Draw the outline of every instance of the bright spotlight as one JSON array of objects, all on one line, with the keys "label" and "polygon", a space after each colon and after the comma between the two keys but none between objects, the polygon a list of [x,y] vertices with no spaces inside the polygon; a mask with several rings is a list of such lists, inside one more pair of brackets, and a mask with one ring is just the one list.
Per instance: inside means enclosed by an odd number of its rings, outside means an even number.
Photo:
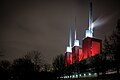
[{"label": "bright spotlight", "polygon": [[86,76],[86,74],[83,75]]},{"label": "bright spotlight", "polygon": [[97,75],[97,73],[94,73],[94,75]]},{"label": "bright spotlight", "polygon": [[94,23],[92,23],[91,26],[92,30],[94,27]]},{"label": "bright spotlight", "polygon": [[72,48],[68,46],[67,47],[66,52],[72,52]]},{"label": "bright spotlight", "polygon": [[93,35],[91,30],[86,30],[86,35],[84,36],[89,37],[93,37]]},{"label": "bright spotlight", "polygon": [[72,77],[75,78],[74,74]]},{"label": "bright spotlight", "polygon": [[78,78],[78,75],[76,73],[76,78]]},{"label": "bright spotlight", "polygon": [[91,73],[89,73],[89,76],[91,76]]},{"label": "bright spotlight", "polygon": [[79,46],[79,40],[75,40],[74,42],[74,46]]},{"label": "bright spotlight", "polygon": [[69,78],[69,76],[66,77]]},{"label": "bright spotlight", "polygon": [[81,74],[78,75],[81,76]]}]

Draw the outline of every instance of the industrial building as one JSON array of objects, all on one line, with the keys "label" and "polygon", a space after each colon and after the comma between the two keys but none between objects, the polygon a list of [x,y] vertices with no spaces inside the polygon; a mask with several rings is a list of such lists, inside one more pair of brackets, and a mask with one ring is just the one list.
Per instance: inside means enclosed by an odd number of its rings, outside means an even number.
[{"label": "industrial building", "polygon": [[94,25],[92,15],[92,1],[90,0],[89,3],[89,27],[85,32],[85,38],[83,38],[82,43],[82,44],[80,47],[79,40],[76,39],[76,29],[75,31],[75,35],[74,44],[72,47],[71,40],[72,40],[71,37],[71,30],[70,32],[70,36],[69,47],[68,45],[65,53],[65,66],[73,64],[80,61],[96,55],[101,53],[102,47],[102,40],[98,39],[93,36],[93,31],[94,33],[93,28],[94,30]]}]

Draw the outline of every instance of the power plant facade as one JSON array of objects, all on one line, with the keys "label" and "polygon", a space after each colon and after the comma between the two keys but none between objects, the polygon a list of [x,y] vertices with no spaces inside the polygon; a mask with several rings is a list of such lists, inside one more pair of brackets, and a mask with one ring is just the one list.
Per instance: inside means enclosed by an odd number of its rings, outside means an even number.
[{"label": "power plant facade", "polygon": [[78,46],[74,46],[70,48],[73,50],[71,52],[67,51],[66,50],[65,57],[65,66],[73,64],[85,59],[89,58],[96,55],[101,53],[102,47],[102,40],[95,38],[91,37],[87,37],[83,39],[82,43],[82,47]]},{"label": "power plant facade", "polygon": [[71,39],[72,41],[71,36],[71,30],[70,33],[70,39],[69,43],[70,43],[68,47],[67,48],[66,52],[65,53],[65,66],[73,64],[81,61],[82,60],[89,58],[96,55],[100,54],[102,49],[102,40],[98,39],[94,37],[93,38],[93,33],[94,25],[92,17],[92,2],[93,1],[89,0],[89,27],[85,32],[85,37],[82,41],[82,43],[80,47],[79,40],[76,39],[76,29],[75,32],[75,36],[73,48],[72,46],[71,43],[72,45],[71,41],[72,43]]},{"label": "power plant facade", "polygon": [[72,64],[72,51],[69,50],[72,48],[68,47],[67,48],[67,49],[65,53],[65,66]]},{"label": "power plant facade", "polygon": [[101,53],[102,45],[102,40],[94,38],[88,37],[86,37],[82,42],[82,47],[83,59],[85,59],[96,55],[100,53]]}]

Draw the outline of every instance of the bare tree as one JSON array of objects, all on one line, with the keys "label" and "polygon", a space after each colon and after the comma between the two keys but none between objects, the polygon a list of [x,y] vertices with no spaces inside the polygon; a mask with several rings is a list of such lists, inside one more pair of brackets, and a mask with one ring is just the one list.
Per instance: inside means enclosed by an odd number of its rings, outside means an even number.
[{"label": "bare tree", "polygon": [[9,69],[9,68],[11,64],[8,60],[3,60],[1,61],[0,62],[0,66],[4,69],[6,70]]},{"label": "bare tree", "polygon": [[64,65],[65,59],[63,58],[65,58],[63,54],[58,55],[55,59],[54,57],[53,64],[53,68],[59,78],[61,76],[64,74],[65,64]]},{"label": "bare tree", "polygon": [[36,71],[40,70],[40,69],[42,65],[42,61],[41,52],[35,50],[28,52],[27,55],[26,54],[24,58],[30,59],[34,64],[35,66],[35,70],[38,70]]},{"label": "bare tree", "polygon": [[115,61],[114,65],[115,65],[118,75],[119,74],[120,60],[120,18],[117,23],[117,25],[111,36],[109,37],[106,45],[105,44],[105,49],[106,53],[109,53],[114,55],[114,60],[115,58],[114,62]]},{"label": "bare tree", "polygon": [[10,70],[9,70],[11,65],[9,61],[5,60],[1,60],[3,61],[0,61],[0,78],[3,80],[8,80],[9,78],[9,77],[10,73],[9,75]]},{"label": "bare tree", "polygon": [[43,65],[44,70],[42,71],[49,72],[51,71],[51,65],[46,63],[46,64]]}]

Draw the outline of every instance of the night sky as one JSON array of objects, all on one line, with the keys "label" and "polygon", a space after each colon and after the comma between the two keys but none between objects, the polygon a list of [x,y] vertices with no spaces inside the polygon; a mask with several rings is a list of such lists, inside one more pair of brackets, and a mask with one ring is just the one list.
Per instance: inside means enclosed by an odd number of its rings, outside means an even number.
[{"label": "night sky", "polygon": [[[88,27],[88,0],[13,0],[2,0],[4,1],[0,1],[0,51],[3,56],[0,57],[2,59],[6,59],[12,61],[12,60],[23,56],[28,52],[32,50],[37,50],[41,52],[43,57],[47,63],[51,63],[54,57],[60,54],[64,54],[69,40],[69,31],[71,26],[72,30],[72,32],[74,36],[75,20],[75,15],[76,17],[77,40],[78,39],[80,40],[80,44],[85,35],[85,31]],[[111,34],[116,25],[117,19],[119,19],[120,17],[120,0],[93,0],[93,19],[97,25],[95,27],[94,32],[94,36],[97,38],[104,40],[105,35],[107,36]]]}]

